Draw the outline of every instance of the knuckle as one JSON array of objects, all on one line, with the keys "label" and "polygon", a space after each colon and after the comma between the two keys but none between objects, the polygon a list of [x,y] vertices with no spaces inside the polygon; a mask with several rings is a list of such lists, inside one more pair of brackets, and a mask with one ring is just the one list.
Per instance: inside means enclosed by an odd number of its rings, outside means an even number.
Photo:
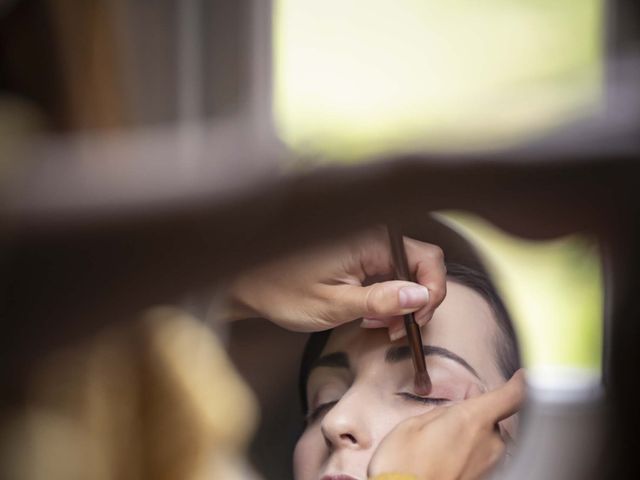
[{"label": "knuckle", "polygon": [[472,410],[466,405],[462,404],[457,406],[457,410],[456,414],[460,422],[468,428],[476,425],[476,416]]},{"label": "knuckle", "polygon": [[410,436],[415,436],[419,435],[423,431],[425,427],[425,423],[418,417],[413,417],[404,421],[401,428],[406,434]]},{"label": "knuckle", "polygon": [[503,456],[506,448],[504,444],[500,439],[494,438],[491,443],[489,451],[487,456],[490,464],[492,465],[498,462]]},{"label": "knuckle", "polygon": [[428,244],[428,248],[426,249],[425,253],[427,257],[433,260],[439,261],[443,261],[445,257],[444,252],[442,248],[436,245],[430,244]]},{"label": "knuckle", "polygon": [[367,314],[371,314],[380,315],[388,313],[385,308],[384,302],[382,302],[381,288],[379,284],[374,284],[368,288],[366,294],[364,298],[364,310]]},{"label": "knuckle", "polygon": [[409,429],[417,429],[421,427],[423,422],[421,421],[420,417],[410,417],[409,419],[405,420],[405,426]]},{"label": "knuckle", "polygon": [[432,300],[439,303],[440,302],[445,298],[446,294],[446,283],[445,285],[443,281],[443,285],[436,286],[432,286],[429,290],[430,295]]},{"label": "knuckle", "polygon": [[363,309],[367,314],[376,313],[375,311],[374,300],[374,288],[372,287],[368,289],[364,298],[364,302]]}]

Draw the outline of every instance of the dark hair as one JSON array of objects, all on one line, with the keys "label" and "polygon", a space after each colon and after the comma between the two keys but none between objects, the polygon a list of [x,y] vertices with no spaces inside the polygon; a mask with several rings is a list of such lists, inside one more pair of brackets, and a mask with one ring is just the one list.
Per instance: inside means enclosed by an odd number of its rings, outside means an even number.
[{"label": "dark hair", "polygon": [[488,276],[474,269],[458,264],[447,264],[447,275],[451,281],[466,286],[480,294],[488,303],[494,312],[500,336],[495,341],[497,366],[504,378],[508,380],[521,366],[521,359],[517,337],[512,320],[504,304],[495,287]]},{"label": "dark hair", "polygon": [[[487,275],[473,268],[455,263],[447,263],[447,276],[449,280],[470,288],[482,296],[488,303],[495,314],[499,335],[495,340],[496,360],[497,365],[503,377],[508,380],[520,367],[521,363],[519,349],[516,333],[510,316],[495,287]],[[307,402],[306,386],[311,367],[321,354],[333,330],[327,330],[311,334],[303,352],[299,377],[299,388],[302,410],[306,414],[308,409]]]}]

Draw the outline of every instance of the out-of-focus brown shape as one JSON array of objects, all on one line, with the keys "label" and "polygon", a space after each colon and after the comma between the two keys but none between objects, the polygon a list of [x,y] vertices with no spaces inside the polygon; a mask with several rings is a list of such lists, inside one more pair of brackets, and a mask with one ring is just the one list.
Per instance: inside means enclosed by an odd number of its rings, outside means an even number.
[{"label": "out-of-focus brown shape", "polygon": [[[120,136],[45,139],[25,146],[24,157],[10,156],[15,169],[6,169],[0,206],[2,253],[0,311],[4,324],[0,338],[3,422],[10,428],[2,439],[8,467],[23,471],[23,478],[73,479],[78,478],[198,478],[215,446],[225,445],[210,457],[214,468],[224,468],[241,448],[252,416],[243,389],[228,369],[211,334],[194,321],[156,312],[156,320],[118,327],[113,324],[131,320],[141,308],[181,297],[185,292],[203,288],[253,264],[315,242],[326,241],[374,222],[410,221],[432,209],[457,208],[481,214],[512,233],[540,239],[582,230],[596,233],[611,255],[613,286],[605,368],[611,395],[610,431],[606,443],[612,447],[602,462],[606,470],[638,471],[637,380],[628,366],[640,363],[640,309],[637,297],[640,233],[638,102],[638,62],[610,63],[607,75],[607,113],[590,125],[580,125],[543,144],[490,153],[392,155],[384,162],[360,167],[302,172],[281,178],[265,162],[274,154],[261,147],[256,134],[271,131],[255,121],[269,99],[268,81],[255,85],[247,80],[257,75],[243,56],[260,43],[247,40],[268,32],[269,1],[238,2],[211,1],[220,19],[238,18],[238,26],[215,42],[223,53],[237,40],[237,83],[220,67],[227,89],[218,90],[222,82],[209,86],[217,93],[212,112],[233,112],[192,141],[171,123],[170,107],[140,118],[168,120],[167,130],[128,132]],[[124,116],[118,104],[117,70],[108,42],[111,34],[104,1],[22,1],[14,3],[16,10],[32,7],[54,33],[42,37],[57,40],[30,45],[26,53],[41,51],[35,66],[11,86],[16,94],[27,92],[50,116],[72,111],[67,129],[116,125]],[[621,46],[638,45],[637,0],[614,1],[627,28]],[[142,104],[160,104],[161,95],[150,95],[145,82],[138,83]],[[28,43],[39,31],[14,27],[11,31]],[[1,49],[2,58],[24,60],[9,47]],[[47,364],[47,357],[62,348],[73,348]],[[248,92],[262,93],[256,109]],[[607,472],[595,478],[632,478]],[[50,74],[53,66],[64,80],[37,74]],[[232,478],[228,472],[218,472],[211,478]],[[74,44],[80,30],[89,36]],[[159,18],[171,18],[172,7]]]},{"label": "out-of-focus brown shape", "polygon": [[80,2],[72,0],[48,0],[48,6],[56,44],[52,46],[58,51],[67,109],[66,113],[67,127],[72,130],[82,129],[111,128],[123,126],[125,117],[122,87],[120,83],[122,73],[117,60],[115,45],[114,27],[108,4],[100,0],[87,0]]},{"label": "out-of-focus brown shape", "polygon": [[26,409],[15,412],[1,438],[0,477],[25,480],[46,478],[52,480],[97,479],[202,479],[206,478],[245,479],[249,473],[243,459],[246,446],[253,433],[257,411],[252,394],[237,374],[210,328],[176,309],[166,307],[153,309],[140,321],[107,329],[80,346],[56,352],[38,367],[32,381]]}]

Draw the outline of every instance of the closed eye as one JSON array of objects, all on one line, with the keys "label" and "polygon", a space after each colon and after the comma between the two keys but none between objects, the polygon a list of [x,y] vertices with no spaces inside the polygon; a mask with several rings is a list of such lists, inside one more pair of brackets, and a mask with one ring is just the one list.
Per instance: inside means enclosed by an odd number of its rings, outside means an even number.
[{"label": "closed eye", "polygon": [[339,400],[323,403],[314,408],[311,412],[308,413],[306,419],[307,423],[311,423],[315,421],[323,414],[334,406]]},{"label": "closed eye", "polygon": [[425,404],[434,405],[441,405],[447,403],[451,401],[450,399],[433,397],[423,397],[407,392],[400,392],[395,394],[405,399]]}]

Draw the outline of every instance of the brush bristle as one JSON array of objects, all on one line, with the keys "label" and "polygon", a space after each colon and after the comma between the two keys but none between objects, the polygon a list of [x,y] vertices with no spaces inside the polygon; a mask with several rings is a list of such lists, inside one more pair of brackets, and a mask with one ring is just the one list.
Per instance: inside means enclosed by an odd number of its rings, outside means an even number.
[{"label": "brush bristle", "polygon": [[415,380],[415,390],[416,394],[424,396],[429,394],[431,390],[431,381],[429,376],[427,372],[423,371],[424,372],[416,372],[414,382]]}]

